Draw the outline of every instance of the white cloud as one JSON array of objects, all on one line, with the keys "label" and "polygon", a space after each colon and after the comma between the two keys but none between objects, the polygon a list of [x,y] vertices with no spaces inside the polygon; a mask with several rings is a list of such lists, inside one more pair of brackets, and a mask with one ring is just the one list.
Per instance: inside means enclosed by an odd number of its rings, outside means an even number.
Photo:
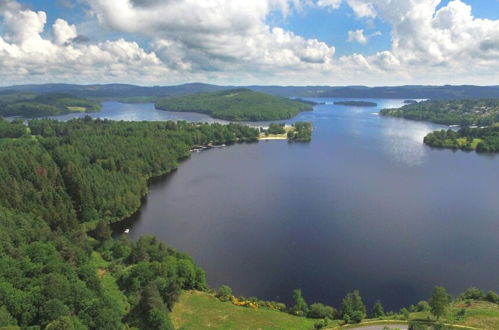
[{"label": "white cloud", "polygon": [[2,83],[7,84],[28,82],[71,81],[77,82],[88,81],[140,80],[147,71],[149,79],[170,73],[155,54],[146,52],[135,43],[122,39],[91,44],[80,44],[71,42],[77,35],[76,27],[61,19],[57,19],[52,27],[53,40],[43,38],[42,34],[46,24],[46,13],[41,11],[37,12],[23,8],[16,2],[4,1],[0,3],[0,14],[3,18],[4,27],[6,31],[4,36],[0,36],[0,70],[2,74]]},{"label": "white cloud", "polygon": [[163,61],[179,70],[218,72],[222,71],[262,73],[267,76],[277,71],[291,68],[298,70],[318,69],[325,70],[332,60],[335,49],[316,39],[307,39],[276,27],[272,28],[264,21],[272,11],[279,11],[287,15],[292,8],[299,7],[299,1],[281,0],[260,0],[244,1],[222,0],[203,1],[185,0],[162,1],[156,0],[88,0],[98,20],[104,25],[116,31],[149,37],[154,50]]},{"label": "white cloud", "polygon": [[53,25],[52,28],[54,36],[54,40],[56,44],[61,45],[70,42],[75,38],[77,37],[76,28],[74,25],[69,25],[66,21],[61,19],[57,19]]},{"label": "white cloud", "polygon": [[329,7],[333,9],[336,9],[340,7],[342,0],[318,0],[317,5],[320,7]]},{"label": "white cloud", "polygon": [[365,35],[364,36],[364,31],[363,29],[359,29],[359,30],[352,31],[348,31],[348,37],[347,41],[353,43],[351,42],[356,42],[362,44],[363,44],[367,43],[367,39]]},{"label": "white cloud", "polygon": [[[52,26],[47,27],[47,15],[42,11],[37,12],[23,7],[14,0],[0,0],[0,22],[3,28],[0,37],[0,70],[4,83],[58,81],[97,82],[118,81],[145,84],[167,84],[198,80],[217,83],[240,84],[350,84],[465,83],[496,84],[499,70],[499,20],[478,19],[473,17],[471,7],[460,0],[452,0],[439,8],[440,0],[344,0],[352,9],[359,22],[364,22],[369,31],[368,23],[380,19],[391,25],[391,47],[371,55],[359,54],[335,57],[335,47],[314,38],[306,38],[279,27],[271,26],[267,20],[277,12],[285,17],[305,7],[336,9],[342,4],[340,0],[143,0],[83,0],[91,7],[92,19],[96,30],[120,34],[122,39],[99,42],[78,43],[79,36],[76,26],[62,19],[56,19]],[[365,29],[349,30],[348,41],[364,43],[381,33],[367,33]],[[141,46],[132,40],[142,40]]]}]

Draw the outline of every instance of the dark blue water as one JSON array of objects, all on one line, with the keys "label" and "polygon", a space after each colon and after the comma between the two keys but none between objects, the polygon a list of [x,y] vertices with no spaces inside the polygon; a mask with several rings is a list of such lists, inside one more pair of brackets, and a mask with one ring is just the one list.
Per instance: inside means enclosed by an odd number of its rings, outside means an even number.
[{"label": "dark blue water", "polygon": [[[434,285],[443,285],[455,294],[471,286],[498,290],[499,258],[499,161],[497,157],[445,150],[433,150],[423,145],[422,140],[427,133],[442,126],[377,116],[375,108],[359,108],[328,104],[316,106],[313,112],[303,113],[295,119],[313,121],[315,129],[312,142],[305,144],[289,144],[283,140],[231,146],[194,154],[174,173],[154,184],[143,208],[127,225],[132,239],[147,234],[155,235],[175,248],[190,253],[205,270],[210,286],[230,285],[238,295],[289,301],[293,289],[300,287],[309,303],[319,301],[337,306],[348,291],[359,289],[369,305],[379,298],[391,310],[428,298]],[[114,112],[107,118],[133,120],[156,120],[171,119],[172,113],[157,112],[149,105],[123,105],[108,102],[103,110]],[[375,100],[382,107],[403,105],[399,100]],[[173,114],[186,120],[186,114]]]}]

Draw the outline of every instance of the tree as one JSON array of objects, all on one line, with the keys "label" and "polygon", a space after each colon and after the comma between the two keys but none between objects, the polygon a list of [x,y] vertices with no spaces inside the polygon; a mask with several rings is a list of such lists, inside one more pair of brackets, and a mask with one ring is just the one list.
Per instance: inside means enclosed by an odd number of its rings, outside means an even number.
[{"label": "tree", "polygon": [[100,221],[97,225],[96,230],[95,228],[94,236],[101,244],[111,239],[111,230],[109,224],[106,223],[102,221]]},{"label": "tree", "polygon": [[324,304],[319,303],[315,303],[311,305],[307,314],[307,317],[312,318],[322,319],[325,318],[334,319],[336,314],[336,310],[332,307],[323,305]]},{"label": "tree", "polygon": [[435,316],[437,320],[443,315],[445,314],[446,309],[451,302],[451,298],[444,287],[439,286],[435,286],[431,297],[429,303],[431,309],[431,313]]},{"label": "tree", "polygon": [[384,310],[382,305],[380,301],[378,299],[374,305],[372,311],[372,316],[375,318],[383,317],[384,315]]},{"label": "tree", "polygon": [[342,315],[344,320],[347,315],[349,319],[353,321],[354,312],[360,312],[356,314],[356,319],[361,315],[361,319],[366,317],[366,308],[363,302],[358,290],[348,293],[345,297],[342,302]]},{"label": "tree", "polygon": [[403,316],[405,320],[408,320],[410,315],[409,310],[406,308],[402,308],[400,311],[400,312]]},{"label": "tree", "polygon": [[294,305],[291,310],[293,314],[300,315],[305,315],[308,311],[308,306],[305,300],[302,295],[301,289],[295,289],[293,292],[293,297]]}]

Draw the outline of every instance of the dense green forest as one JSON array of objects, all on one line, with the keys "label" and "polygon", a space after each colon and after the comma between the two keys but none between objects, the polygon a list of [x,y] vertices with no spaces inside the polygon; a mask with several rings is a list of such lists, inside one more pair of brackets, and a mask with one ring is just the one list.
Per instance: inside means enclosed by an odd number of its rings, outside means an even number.
[{"label": "dense green forest", "polygon": [[376,107],[377,105],[377,103],[365,101],[337,101],[333,103],[336,105],[354,106],[359,107]]},{"label": "dense green forest", "polygon": [[424,139],[424,143],[430,146],[440,148],[444,148],[459,149],[468,151],[475,150],[478,152],[499,152],[499,126],[491,126],[493,127],[481,128],[467,128],[469,127],[462,128],[457,131],[447,130],[436,131],[428,134]]},{"label": "dense green forest", "polygon": [[66,94],[55,93],[38,95],[29,93],[13,93],[0,95],[0,116],[14,116],[35,117],[39,117],[60,115],[72,112],[95,112],[100,111],[101,107],[99,103],[89,100],[76,97]]},{"label": "dense green forest", "polygon": [[248,89],[235,89],[224,91],[196,94],[178,97],[161,99],[156,103],[156,107],[161,110],[187,112],[195,112],[204,113],[216,118],[234,121],[265,121],[289,119],[297,115],[299,112],[312,110],[313,104],[309,102],[305,102],[292,100],[261,93],[254,92]]},{"label": "dense green forest", "polygon": [[[92,120],[88,118],[66,122],[47,120],[36,120],[29,123],[30,132],[21,122],[0,121],[0,132],[10,132],[22,127],[23,131],[19,138],[9,136],[0,139],[0,254],[0,326],[40,327],[46,329],[171,329],[168,314],[182,289],[204,290],[206,286],[203,270],[197,267],[189,256],[175,251],[151,237],[144,237],[133,243],[124,236],[118,240],[111,239],[108,222],[121,219],[139,208],[141,198],[147,191],[147,178],[174,170],[179,160],[188,156],[190,147],[201,144],[255,141],[259,130],[235,124],[225,125],[192,124],[184,122],[115,122],[103,120]],[[96,227],[89,236],[86,227]]]},{"label": "dense green forest", "polygon": [[462,100],[440,101],[426,101],[413,104],[409,104],[397,109],[384,109],[380,111],[381,115],[396,117],[400,117],[413,120],[428,121],[440,124],[468,126],[472,125],[483,126],[488,126],[499,121],[499,99],[460,99]]}]

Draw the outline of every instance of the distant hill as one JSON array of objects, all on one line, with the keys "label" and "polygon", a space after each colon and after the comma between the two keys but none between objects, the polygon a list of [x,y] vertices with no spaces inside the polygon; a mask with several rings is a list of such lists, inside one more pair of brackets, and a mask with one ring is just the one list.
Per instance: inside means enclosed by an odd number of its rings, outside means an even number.
[{"label": "distant hill", "polygon": [[313,105],[307,102],[291,100],[263,93],[254,92],[248,89],[239,88],[217,92],[203,93],[178,97],[161,99],[156,103],[156,107],[161,110],[185,112],[195,112],[204,113],[213,117],[233,121],[259,121],[280,120],[292,118],[302,111],[312,110]]},{"label": "distant hill", "polygon": [[[447,85],[443,86],[423,86],[417,85],[382,87],[350,86],[333,87],[329,86],[259,86],[255,85],[244,87],[253,91],[265,93],[283,97],[334,97],[357,98],[387,98],[410,99],[438,99],[491,98],[499,98],[499,86],[474,86],[470,85],[454,86]],[[95,98],[101,100],[141,101],[145,100],[155,102],[159,97],[176,96],[197,93],[218,91],[237,88],[242,86],[222,86],[199,83],[190,83],[173,86],[158,86],[146,87],[127,84],[103,84],[85,85],[63,84],[21,85],[0,88],[0,94],[8,92],[53,93],[64,93],[79,97]]]},{"label": "distant hill", "polygon": [[95,112],[99,111],[101,107],[99,103],[85,99],[66,94],[57,93],[53,93],[38,95],[31,93],[5,93],[0,95],[0,116],[13,116],[36,117],[60,115],[72,112]]},{"label": "distant hill", "polygon": [[376,107],[377,105],[377,103],[364,101],[339,101],[333,103],[336,105],[355,106],[358,107]]}]

